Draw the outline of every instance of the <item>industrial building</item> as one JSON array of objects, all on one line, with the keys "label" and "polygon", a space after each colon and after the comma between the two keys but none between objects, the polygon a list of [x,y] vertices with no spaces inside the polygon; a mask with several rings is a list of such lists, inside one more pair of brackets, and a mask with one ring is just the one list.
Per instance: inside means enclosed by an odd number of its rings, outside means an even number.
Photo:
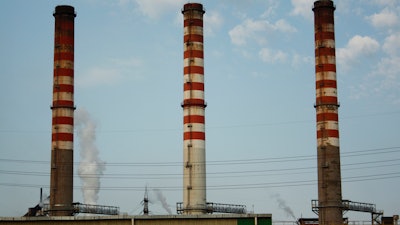
[{"label": "industrial building", "polygon": [[218,215],[183,215],[161,216],[114,216],[92,217],[32,217],[10,218],[0,218],[0,223],[5,225],[9,224],[18,225],[16,224],[32,225],[40,224],[44,225],[63,224],[76,224],[89,225],[94,224],[111,225],[200,225],[198,224],[206,225],[272,225],[272,219],[270,214],[220,214]]}]

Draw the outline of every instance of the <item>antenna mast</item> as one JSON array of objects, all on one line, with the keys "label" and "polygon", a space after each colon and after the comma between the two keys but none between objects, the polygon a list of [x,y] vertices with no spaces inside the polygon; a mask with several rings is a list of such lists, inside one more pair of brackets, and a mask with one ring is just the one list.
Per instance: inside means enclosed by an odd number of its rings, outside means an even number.
[{"label": "antenna mast", "polygon": [[148,194],[147,187],[146,185],[145,192],[143,202],[143,213],[144,215],[148,215],[149,213],[148,202],[149,204]]}]

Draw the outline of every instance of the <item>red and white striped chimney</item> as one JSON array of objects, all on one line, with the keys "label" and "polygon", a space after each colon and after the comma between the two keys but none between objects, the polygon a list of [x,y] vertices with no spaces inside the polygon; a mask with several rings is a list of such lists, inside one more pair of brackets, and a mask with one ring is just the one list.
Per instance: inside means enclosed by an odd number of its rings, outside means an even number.
[{"label": "red and white striped chimney", "polygon": [[340,159],[338,109],[339,107],[337,95],[336,67],[335,46],[334,13],[335,7],[332,0],[315,1],[313,9],[314,13],[315,49],[316,95],[316,101],[317,143],[318,171],[318,205],[319,225],[343,224],[342,213],[341,173],[340,164]]},{"label": "red and white striped chimney", "polygon": [[74,20],[76,16],[73,6],[62,5],[56,7],[53,15],[55,19],[54,52],[53,87],[53,100],[51,108],[52,112],[52,131],[51,154],[51,169],[50,192],[50,216],[71,216],[73,212],[72,204],[73,200],[73,154],[74,110],[75,109],[74,102]]},{"label": "red and white striped chimney", "polygon": [[184,19],[184,99],[182,104],[184,117],[183,124],[184,122],[183,147],[184,164],[183,195],[183,214],[202,214],[206,213],[206,182],[205,149],[205,112],[206,104],[204,98],[204,65],[203,42],[203,15],[205,12],[201,3],[188,3],[184,5],[182,12]]}]

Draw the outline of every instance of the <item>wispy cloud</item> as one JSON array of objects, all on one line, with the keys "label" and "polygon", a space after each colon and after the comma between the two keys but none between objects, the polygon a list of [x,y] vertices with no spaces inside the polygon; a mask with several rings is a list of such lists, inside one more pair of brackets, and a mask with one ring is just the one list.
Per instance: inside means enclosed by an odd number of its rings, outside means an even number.
[{"label": "wispy cloud", "polygon": [[397,63],[400,61],[400,57],[399,56],[395,57],[388,57],[382,58],[380,62],[378,63],[377,68],[369,73],[364,77],[362,79],[359,84],[351,87],[351,99],[359,99],[374,96],[384,96],[385,101],[392,103],[390,104],[400,105],[400,97],[398,91],[400,88],[400,65]]},{"label": "wispy cloud", "polygon": [[[235,46],[241,49],[240,51],[244,57],[250,58],[252,54],[246,49],[250,46],[252,48],[259,48],[258,53],[258,58],[263,62],[270,64],[288,62],[289,54],[282,49],[276,49],[272,47],[273,43],[268,43],[272,40],[276,40],[276,36],[287,35],[298,31],[297,29],[284,19],[280,19],[273,21],[268,18],[271,13],[266,11],[261,15],[259,19],[246,18],[239,24],[232,28],[229,32],[231,43]],[[270,4],[274,7],[277,7],[277,5]]]},{"label": "wispy cloud", "polygon": [[101,65],[98,65],[88,68],[81,73],[77,74],[76,79],[76,84],[81,87],[111,86],[116,85],[124,81],[125,78],[134,71],[134,69],[139,67],[142,65],[142,61],[138,59],[134,58],[119,59],[115,58],[114,59],[110,59],[105,63]]},{"label": "wispy cloud", "polygon": [[79,76],[76,77],[76,84],[79,86],[85,87],[89,87],[107,85],[111,85],[119,82],[122,78],[122,76],[116,69],[112,68],[107,68],[99,66],[98,66],[93,67],[88,69]]},{"label": "wispy cloud", "polygon": [[291,12],[291,15],[297,16],[301,16],[306,18],[310,20],[313,18],[313,13],[311,9],[312,9],[313,4],[314,0],[291,0],[291,1],[293,8]]},{"label": "wispy cloud", "polygon": [[395,56],[397,57],[390,57],[384,58],[380,61],[378,65],[378,70],[374,72],[377,76],[381,76],[381,81],[377,91],[386,90],[384,91],[390,90],[394,90],[397,92],[400,88],[400,64],[399,66],[400,56]]},{"label": "wispy cloud", "polygon": [[137,4],[140,11],[142,13],[146,16],[152,19],[157,19],[161,18],[164,14],[172,12],[179,12],[179,9],[183,6],[186,1],[184,0],[135,0],[136,4]]},{"label": "wispy cloud", "polygon": [[349,40],[347,44],[344,48],[337,48],[337,60],[340,66],[344,69],[348,69],[354,66],[354,64],[358,62],[361,57],[371,55],[375,53],[379,50],[380,46],[378,41],[368,36],[364,36],[356,35]]},{"label": "wispy cloud", "polygon": [[394,57],[399,56],[400,52],[400,30],[399,32],[392,34],[387,37],[386,37],[385,41],[383,45],[383,50],[390,56]]},{"label": "wispy cloud", "polygon": [[268,4],[268,8],[267,6],[266,9],[260,17],[263,18],[268,18],[272,16],[275,16],[277,11],[278,11],[279,3],[280,3],[279,1],[271,0],[267,0]]},{"label": "wispy cloud", "polygon": [[375,13],[370,16],[367,16],[367,20],[375,27],[378,28],[382,28],[391,27],[399,25],[399,18],[396,12],[393,10],[389,8],[384,8],[383,10],[378,13]]},{"label": "wispy cloud", "polygon": [[204,16],[204,24],[205,22],[204,30],[205,28],[204,32],[206,36],[213,36],[215,32],[219,29],[220,29],[223,24],[223,18],[221,14],[219,12],[215,11],[208,11]]},{"label": "wispy cloud", "polygon": [[400,61],[400,32],[397,32],[386,37],[382,46],[383,53],[384,53],[380,60],[377,64],[367,75],[363,77],[360,83],[356,86],[351,86],[352,93],[351,97],[354,99],[359,99],[364,97],[368,97],[372,95],[376,96],[380,96],[384,95],[386,99],[394,104],[400,104],[399,96],[398,91],[400,88],[400,66],[398,62]]},{"label": "wispy cloud", "polygon": [[371,74],[376,77],[380,81],[376,88],[376,92],[384,92],[388,93],[389,98],[396,104],[400,104],[398,92],[400,88],[400,63],[399,65],[400,59],[400,32],[389,35],[385,40],[383,46],[383,50],[387,55],[386,57],[382,58],[378,65],[378,69]]},{"label": "wispy cloud", "polygon": [[265,45],[267,42],[267,34],[275,31],[285,33],[297,32],[296,28],[291,25],[283,19],[278,20],[274,23],[272,23],[267,20],[261,20],[245,19],[242,23],[236,26],[228,32],[231,39],[231,42],[235,45],[242,46],[246,45],[250,41],[255,41],[261,45]]},{"label": "wispy cloud", "polygon": [[298,68],[306,64],[311,65],[313,65],[315,61],[314,62],[314,58],[308,55],[309,56],[302,55],[297,53],[293,53],[291,54],[292,56],[291,64],[294,68]]},{"label": "wispy cloud", "polygon": [[262,61],[269,63],[274,63],[279,62],[281,63],[286,61],[288,57],[288,55],[287,54],[280,50],[272,50],[267,48],[263,48],[259,51],[259,55]]}]

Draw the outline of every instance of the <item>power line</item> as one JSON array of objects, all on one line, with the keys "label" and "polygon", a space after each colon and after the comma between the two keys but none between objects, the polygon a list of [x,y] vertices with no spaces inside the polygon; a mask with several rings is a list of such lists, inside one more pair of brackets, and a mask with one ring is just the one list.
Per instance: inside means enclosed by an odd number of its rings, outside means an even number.
[{"label": "power line", "polygon": [[[207,175],[208,178],[224,178],[247,177],[267,176],[276,175],[289,175],[310,173],[314,173],[316,171],[308,171],[311,170],[315,170],[318,168],[315,166],[309,166],[305,167],[279,168],[270,169],[256,170],[223,171],[218,171],[208,172]],[[87,178],[96,178],[100,177],[103,179],[170,179],[174,179],[181,178],[183,175],[180,173],[107,173],[103,174],[85,174],[84,177]],[[400,158],[393,158],[385,160],[380,160],[361,162],[355,163],[343,164],[342,167],[353,167],[351,168],[342,168],[343,172],[347,170],[352,171],[362,169],[382,168],[394,166],[400,166],[399,162]],[[49,176],[50,172],[26,171],[0,170],[0,174],[20,175],[33,176]],[[374,166],[370,164],[377,164],[380,163],[384,163],[383,165],[379,164]],[[353,166],[359,166],[361,165],[367,165],[369,166],[355,167]],[[388,164],[388,162],[398,162],[396,163]],[[74,177],[81,177],[75,174]],[[275,172],[275,174],[271,174],[271,172]]]},{"label": "power line", "polygon": [[[222,160],[207,160],[207,166],[222,165],[229,165],[248,164],[271,163],[286,162],[301,161],[312,160],[316,160],[316,155],[304,155],[300,156],[291,156],[277,157],[244,159]],[[394,147],[376,148],[372,149],[362,150],[347,152],[342,152],[340,157],[351,157],[365,155],[385,154],[386,153],[400,152],[400,147],[396,146]],[[182,162],[107,162],[106,165],[109,166],[154,166],[158,167],[167,166],[182,166]],[[0,161],[8,163],[10,162],[17,163],[47,164],[51,161],[35,160],[9,159],[4,158],[0,158]],[[90,162],[74,162],[75,165],[83,163],[90,165]]]},{"label": "power line", "polygon": [[[246,123],[242,124],[222,125],[206,125],[206,129],[214,129],[229,128],[252,127],[259,127],[272,126],[292,124],[307,123],[314,123],[314,120],[292,120],[290,121],[284,121],[261,123]],[[182,131],[182,128],[151,128],[153,129],[145,128],[139,129],[121,129],[99,130],[96,132],[101,133],[127,133],[148,132],[155,132],[178,131]],[[343,116],[339,119],[343,120],[352,119],[356,119],[380,116],[398,114],[400,113],[400,111],[394,111],[390,112],[381,112],[368,114],[364,114],[345,116]],[[37,133],[46,134],[51,134],[51,130],[28,130],[6,129],[0,129],[0,133],[15,133],[17,134],[24,133],[39,134]]]},{"label": "power line", "polygon": [[[316,185],[318,181],[316,180],[296,180],[294,181],[287,181],[275,182],[259,183],[233,184],[211,185],[207,186],[207,190],[219,190],[242,189],[254,189],[278,187],[286,187],[301,186]],[[392,173],[387,173],[364,175],[359,176],[347,177],[342,178],[342,182],[350,183],[357,182],[375,180],[385,180],[389,179],[400,178],[400,172],[394,172]],[[96,187],[91,188],[85,187],[86,190],[96,189],[106,191],[143,191],[143,186],[105,186],[100,188]],[[0,186],[20,187],[33,188],[41,188],[39,187],[49,188],[49,185],[31,184],[7,183],[0,183]],[[164,191],[181,191],[183,187],[179,186],[155,186],[149,188],[157,189],[161,189]],[[74,186],[74,189],[82,189],[82,186]]]}]

